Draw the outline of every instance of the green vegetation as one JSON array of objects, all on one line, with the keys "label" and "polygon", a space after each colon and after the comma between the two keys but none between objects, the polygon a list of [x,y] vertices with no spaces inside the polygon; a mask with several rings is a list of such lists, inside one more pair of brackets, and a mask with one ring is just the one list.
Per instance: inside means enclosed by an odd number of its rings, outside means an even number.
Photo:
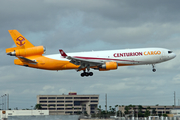
[{"label": "green vegetation", "polygon": [[[166,113],[162,114],[156,114],[156,108],[151,108],[149,105],[146,109],[141,105],[137,105],[139,106],[131,105],[131,104],[127,106],[121,105],[115,105],[115,107],[109,106],[109,110],[107,110],[107,113],[105,110],[101,109],[101,105],[100,104],[98,109],[97,107],[97,112],[93,114],[92,113],[92,117],[107,118],[111,117],[109,116],[113,116],[117,115],[117,117],[141,117],[156,116],[162,116],[166,117],[167,115]],[[166,109],[166,106],[163,107]],[[155,105],[158,106],[158,105],[159,104]]]}]

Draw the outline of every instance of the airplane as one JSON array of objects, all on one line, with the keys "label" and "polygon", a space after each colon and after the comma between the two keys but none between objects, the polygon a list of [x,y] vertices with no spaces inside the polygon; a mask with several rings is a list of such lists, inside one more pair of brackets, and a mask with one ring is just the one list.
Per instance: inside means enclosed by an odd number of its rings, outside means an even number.
[{"label": "airplane", "polygon": [[172,59],[176,57],[176,54],[172,51],[168,49],[162,48],[142,48],[130,49],[110,50],[98,51],[82,52],[66,53],[61,49],[59,49],[60,54],[45,55],[43,56],[46,50],[45,47],[41,46],[35,46],[31,43],[22,35],[16,30],[8,30],[13,40],[16,45],[16,47],[11,48],[7,48],[6,51],[7,55],[14,56],[18,58],[14,60],[14,64],[22,66],[30,67],[39,69],[50,70],[65,70],[74,69],[78,71],[84,71],[81,73],[81,77],[87,76],[93,76],[93,72],[90,72],[90,68],[91,69],[102,71],[117,70],[119,66],[143,65],[145,65],[149,64],[152,65],[152,71],[155,72],[156,71],[155,66],[155,64],[167,61]]}]

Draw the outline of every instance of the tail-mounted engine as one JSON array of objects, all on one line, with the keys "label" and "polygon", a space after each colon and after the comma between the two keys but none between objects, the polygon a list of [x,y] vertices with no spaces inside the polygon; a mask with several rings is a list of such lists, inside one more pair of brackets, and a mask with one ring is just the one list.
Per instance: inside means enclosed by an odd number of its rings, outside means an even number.
[{"label": "tail-mounted engine", "polygon": [[113,70],[114,70],[118,68],[118,66],[117,62],[106,62],[106,63],[100,66],[99,71]]},{"label": "tail-mounted engine", "polygon": [[[23,56],[24,57],[34,55],[41,55],[45,53],[46,49],[42,46],[34,46],[36,47],[32,47],[23,49],[15,49],[14,51],[6,53],[8,54],[6,55],[15,56]],[[12,49],[11,47],[10,49]]]}]

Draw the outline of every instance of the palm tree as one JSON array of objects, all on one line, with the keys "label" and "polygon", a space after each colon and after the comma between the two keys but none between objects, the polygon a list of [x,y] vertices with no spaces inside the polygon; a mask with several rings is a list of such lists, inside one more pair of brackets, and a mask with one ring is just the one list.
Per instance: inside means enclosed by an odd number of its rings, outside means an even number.
[{"label": "palm tree", "polygon": [[151,112],[150,112],[151,108],[152,107],[148,106],[147,109],[150,113],[150,116],[151,114]]},{"label": "palm tree", "polygon": [[112,110],[112,106],[109,106],[109,110],[111,111]]},{"label": "palm tree", "polygon": [[[158,104],[156,104],[156,107],[157,105],[156,110],[157,112],[157,107],[160,105]],[[157,115],[159,114],[157,113],[156,113]]]},{"label": "palm tree", "polygon": [[107,105],[105,105],[105,111],[107,114]]},{"label": "palm tree", "polygon": [[101,109],[101,105],[99,105],[99,109]]},{"label": "palm tree", "polygon": [[115,116],[117,116],[116,107],[117,109],[118,105],[115,105]]},{"label": "palm tree", "polygon": [[133,110],[133,116],[135,116],[135,107],[137,106],[134,105],[132,106]]},{"label": "palm tree", "polygon": [[129,109],[130,111],[130,107],[129,106],[125,106],[125,114],[129,114],[130,113]]},{"label": "palm tree", "polygon": [[164,106],[165,110],[164,108],[164,112],[166,115],[166,106]]}]

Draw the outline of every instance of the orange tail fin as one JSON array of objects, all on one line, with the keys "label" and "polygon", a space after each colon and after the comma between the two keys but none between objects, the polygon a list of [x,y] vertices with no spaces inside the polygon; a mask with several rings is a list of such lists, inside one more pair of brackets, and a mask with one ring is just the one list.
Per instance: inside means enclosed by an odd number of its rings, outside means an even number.
[{"label": "orange tail fin", "polygon": [[31,43],[22,35],[16,30],[8,30],[17,47],[24,48],[34,47],[35,46]]},{"label": "orange tail fin", "polygon": [[12,48],[8,48],[6,49],[6,53],[13,52],[15,50],[19,49],[23,49],[33,47],[35,46],[31,43],[22,35],[16,30],[8,30],[13,40],[17,47]]}]

